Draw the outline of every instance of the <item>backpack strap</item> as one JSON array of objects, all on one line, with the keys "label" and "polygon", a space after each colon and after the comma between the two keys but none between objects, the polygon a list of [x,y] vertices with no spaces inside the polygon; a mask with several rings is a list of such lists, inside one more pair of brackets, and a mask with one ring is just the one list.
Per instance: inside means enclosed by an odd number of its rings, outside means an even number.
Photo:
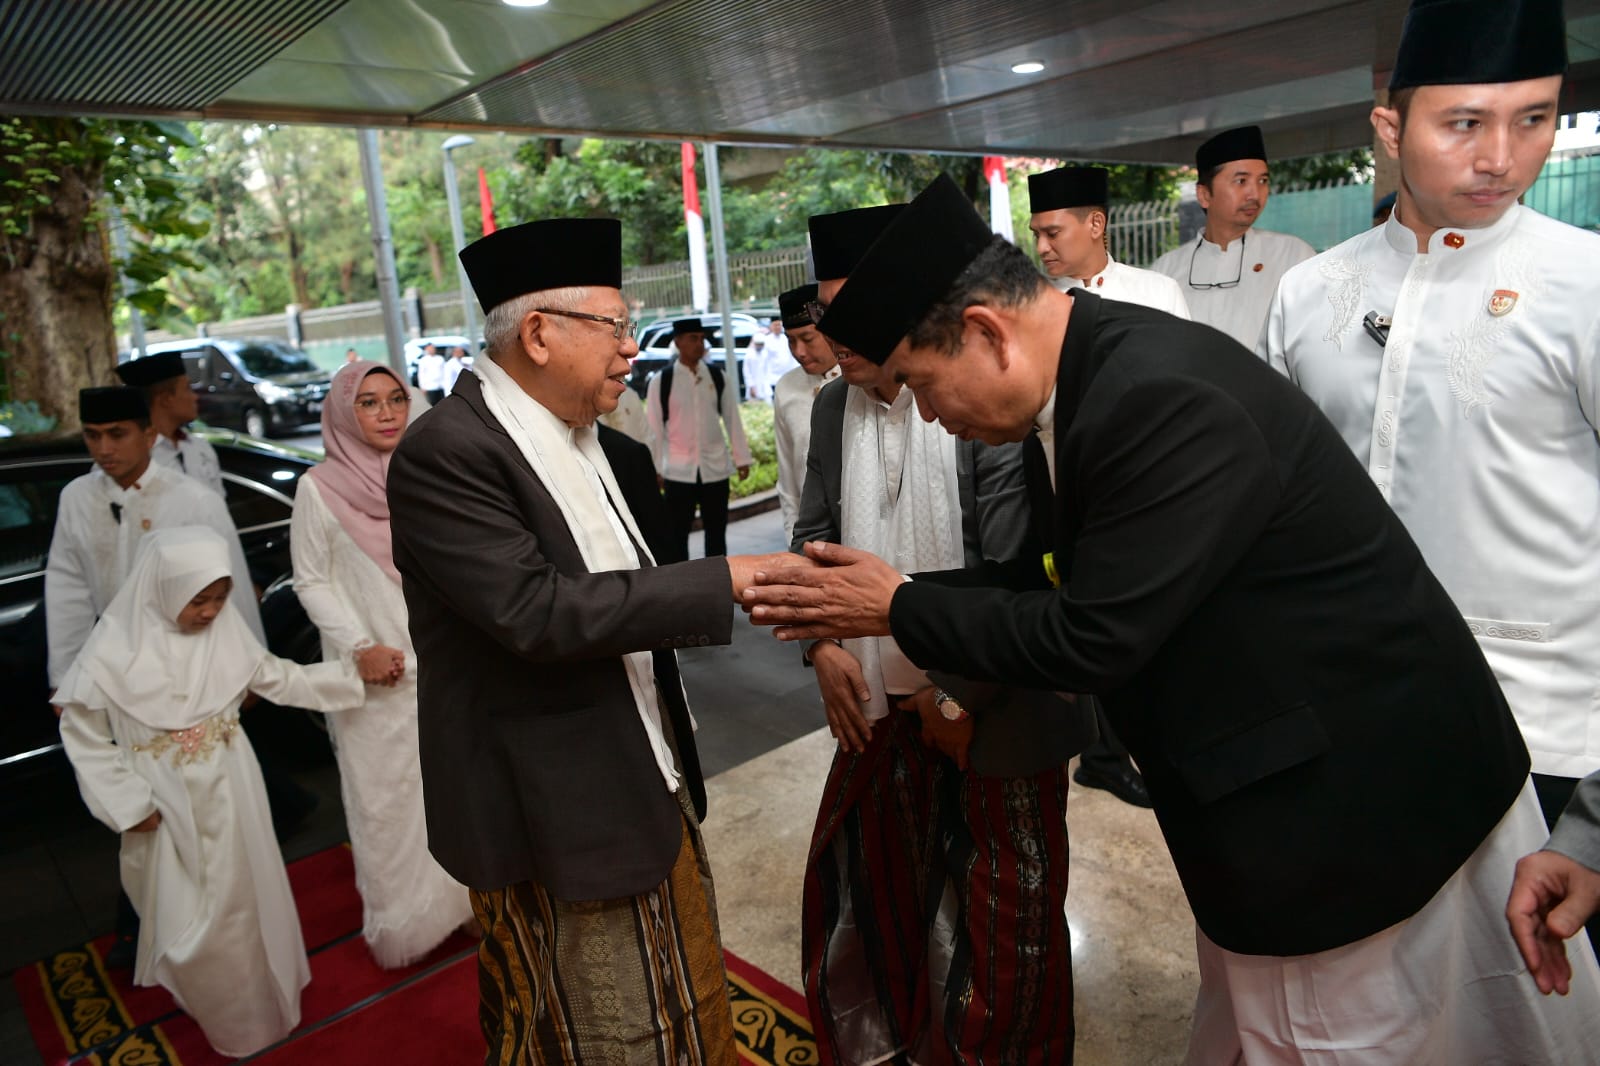
[{"label": "backpack strap", "polygon": [[[676,364],[676,358],[657,373],[661,378],[659,393],[662,412],[662,422],[664,428],[670,416],[670,399],[673,381],[673,371]],[[722,403],[725,383],[725,379],[721,370],[707,362],[706,367],[712,378],[716,391],[718,415],[725,421],[722,411]]]}]

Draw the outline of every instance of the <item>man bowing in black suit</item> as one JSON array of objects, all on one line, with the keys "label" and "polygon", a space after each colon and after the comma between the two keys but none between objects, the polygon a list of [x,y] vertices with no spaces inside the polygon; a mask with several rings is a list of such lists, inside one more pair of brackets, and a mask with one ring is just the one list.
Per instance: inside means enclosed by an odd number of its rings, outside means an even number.
[{"label": "man bowing in black suit", "polygon": [[706,801],[689,713],[672,649],[730,642],[732,604],[763,557],[717,558],[658,567],[594,430],[595,419],[615,408],[637,349],[621,291],[621,226],[616,220],[557,219],[504,229],[464,249],[461,259],[485,312],[486,355],[413,427],[392,460],[388,481],[393,543],[418,658],[420,750],[429,847],[445,869],[469,887],[483,936],[480,948],[480,1019],[490,1063],[601,1061],[732,1064],[737,1062],[710,876],[699,829]]},{"label": "man bowing in black suit", "polygon": [[1156,813],[1196,918],[1201,978],[1189,1062],[1307,1061],[1372,1064],[1586,1061],[1600,1044],[1600,974],[1588,954],[1567,1001],[1541,1000],[1498,921],[1513,858],[1542,843],[1543,827],[1520,734],[1470,632],[1400,524],[1320,411],[1226,336],[1151,309],[1051,289],[1018,250],[992,235],[957,186],[942,176],[905,209],[856,267],[819,328],[876,362],[915,392],[921,415],[968,439],[1036,441],[1055,492],[1051,554],[909,581],[873,556],[825,544],[806,549],[833,570],[772,572],[745,596],[754,617],[789,638],[891,634],[911,660],[981,679],[1096,694],[1145,775]]}]

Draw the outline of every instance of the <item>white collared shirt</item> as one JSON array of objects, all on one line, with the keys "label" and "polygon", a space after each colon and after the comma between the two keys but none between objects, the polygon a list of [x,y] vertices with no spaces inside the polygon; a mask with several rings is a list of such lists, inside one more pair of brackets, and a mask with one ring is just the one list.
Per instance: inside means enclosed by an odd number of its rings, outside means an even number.
[{"label": "white collared shirt", "polygon": [[425,391],[443,391],[445,384],[445,358],[437,353],[431,355],[424,353],[416,362],[417,387]]},{"label": "white collared shirt", "polygon": [[[1225,249],[1205,239],[1204,235],[1160,257],[1149,268],[1174,279],[1182,289],[1192,319],[1220,330],[1254,351],[1273,296],[1286,270],[1316,254],[1311,245],[1292,235],[1252,228]],[[1230,288],[1194,287],[1230,282],[1238,279],[1238,285]]]},{"label": "white collared shirt", "polygon": [[824,385],[841,375],[837,365],[821,375],[810,375],[798,366],[779,379],[773,390],[773,419],[778,468],[777,486],[785,530],[786,543],[792,538],[806,476],[811,427],[811,415],[816,395]]},{"label": "white collared shirt", "polygon": [[225,497],[225,491],[218,457],[211,443],[189,432],[185,432],[182,440],[176,441],[162,434],[158,434],[151,455],[153,461],[193,478],[219,495]]},{"label": "white collared shirt", "polygon": [[1157,309],[1184,319],[1191,318],[1180,284],[1164,274],[1128,266],[1109,257],[1106,266],[1097,274],[1088,278],[1063,277],[1050,279],[1053,286],[1063,292],[1076,288],[1081,288],[1106,298]]},{"label": "white collared shirt", "polygon": [[693,369],[677,358],[670,366],[673,376],[670,417],[663,418],[660,399],[662,371],[651,377],[647,390],[646,406],[654,441],[653,446],[657,472],[666,480],[689,483],[727,480],[737,467],[752,464],[738,408],[738,397],[733,383],[725,378],[720,413],[717,404],[717,389],[703,358]]},{"label": "white collared shirt", "polygon": [[[1600,237],[1515,205],[1492,227],[1437,231],[1419,254],[1415,235],[1396,217],[1289,271],[1273,304],[1259,353],[1317,403],[1365,465],[1476,635],[1526,738],[1536,772],[1576,778],[1600,768],[1600,403]],[[1383,347],[1369,335],[1362,322],[1371,311],[1394,320]]]},{"label": "white collared shirt", "polygon": [[1056,458],[1054,444],[1054,424],[1055,408],[1058,386],[1054,386],[1043,408],[1035,417],[1034,428],[1043,448],[1048,470],[1052,493],[1056,486]]}]

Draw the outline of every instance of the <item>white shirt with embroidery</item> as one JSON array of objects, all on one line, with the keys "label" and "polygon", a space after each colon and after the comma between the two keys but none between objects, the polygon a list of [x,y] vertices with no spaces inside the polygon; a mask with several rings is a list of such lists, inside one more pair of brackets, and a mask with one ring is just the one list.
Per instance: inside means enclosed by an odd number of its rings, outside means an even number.
[{"label": "white shirt with embroidery", "polygon": [[809,375],[802,367],[797,366],[777,381],[773,391],[773,419],[778,471],[777,485],[785,531],[785,544],[792,538],[806,476],[811,427],[811,415],[816,395],[824,385],[841,375],[837,365],[822,375]]},{"label": "white shirt with embroidery", "polygon": [[1126,265],[1109,257],[1106,266],[1097,274],[1088,278],[1064,277],[1050,279],[1053,286],[1064,292],[1074,288],[1081,288],[1106,298],[1153,308],[1188,320],[1191,316],[1183,292],[1178,282],[1163,274]]},{"label": "white shirt with embroidery", "polygon": [[[1192,319],[1221,330],[1251,350],[1256,348],[1270,303],[1283,276],[1291,267],[1317,254],[1310,244],[1292,235],[1252,228],[1238,241],[1232,242],[1224,249],[1201,236],[1158,258],[1149,268],[1175,280],[1182,290]],[[1237,285],[1224,288],[1213,286],[1237,280]]]},{"label": "white shirt with embroidery", "polygon": [[657,472],[666,480],[689,483],[727,480],[738,466],[751,466],[751,457],[739,413],[737,390],[725,376],[720,412],[715,383],[703,358],[693,369],[676,359],[668,366],[673,375],[669,414],[664,418],[659,395],[666,368],[652,376],[647,387],[646,405],[652,434]]},{"label": "white shirt with embroidery", "polygon": [[181,440],[176,441],[162,434],[158,434],[151,454],[154,461],[197,480],[220,496],[226,498],[219,460],[214,448],[209,442],[185,430]]},{"label": "white shirt with embroidery", "polygon": [[[1600,356],[1600,237],[1515,205],[1499,222],[1483,229],[1438,230],[1420,255],[1414,234],[1395,218],[1336,247],[1288,273],[1271,310],[1259,353],[1306,392],[1329,417],[1397,512],[1476,636],[1514,711],[1539,773],[1578,778],[1600,768]],[[1372,310],[1394,319],[1384,347],[1368,335],[1362,321]]]}]

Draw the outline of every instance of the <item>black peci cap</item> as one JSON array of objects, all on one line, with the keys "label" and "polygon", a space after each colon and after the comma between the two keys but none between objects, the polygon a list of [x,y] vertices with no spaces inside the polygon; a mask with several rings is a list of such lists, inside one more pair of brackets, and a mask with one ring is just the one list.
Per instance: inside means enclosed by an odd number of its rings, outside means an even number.
[{"label": "black peci cap", "polygon": [[1030,175],[1028,179],[1030,211],[1036,213],[1079,207],[1094,207],[1107,208],[1109,204],[1109,171],[1102,167],[1070,166]]},{"label": "black peci cap", "polygon": [[967,197],[948,175],[942,173],[901,212],[860,260],[818,326],[826,336],[881,366],[902,340],[920,322],[931,306],[946,294],[960,275],[996,238]]},{"label": "black peci cap", "polygon": [[1217,134],[1202,144],[1196,151],[1196,167],[1202,174],[1226,163],[1238,160],[1257,159],[1265,162],[1267,158],[1263,135],[1259,126],[1252,125],[1228,130]]},{"label": "black peci cap", "polygon": [[146,387],[178,377],[188,377],[181,354],[177,352],[168,352],[144,356],[118,365],[114,370],[125,385],[137,387]]},{"label": "black peci cap", "polygon": [[818,299],[818,286],[814,284],[806,284],[782,293],[779,297],[780,319],[786,329],[802,328],[813,325],[807,305]]},{"label": "black peci cap", "polygon": [[581,286],[621,288],[621,222],[615,219],[544,219],[503,229],[470,244],[458,254],[484,312],[525,293]]},{"label": "black peci cap", "polygon": [[808,226],[815,272],[819,281],[839,280],[847,277],[866,251],[891,222],[906,208],[906,204],[890,204],[809,217]]},{"label": "black peci cap", "polygon": [[149,412],[144,393],[138,388],[127,386],[83,388],[79,393],[79,419],[83,424],[100,424],[124,421],[148,421]]},{"label": "black peci cap", "polygon": [[1422,85],[1510,83],[1561,74],[1567,70],[1566,28],[1562,0],[1413,0],[1405,21],[1389,87],[1390,91]]}]

